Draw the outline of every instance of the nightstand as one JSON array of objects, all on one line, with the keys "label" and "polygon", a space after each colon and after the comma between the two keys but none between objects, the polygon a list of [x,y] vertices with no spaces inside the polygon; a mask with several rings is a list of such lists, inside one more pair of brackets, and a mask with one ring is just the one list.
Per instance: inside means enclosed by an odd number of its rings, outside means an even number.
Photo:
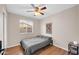
[{"label": "nightstand", "polygon": [[72,42],[71,41],[68,45],[68,54],[73,55],[78,55],[79,53],[79,44],[75,44]]}]

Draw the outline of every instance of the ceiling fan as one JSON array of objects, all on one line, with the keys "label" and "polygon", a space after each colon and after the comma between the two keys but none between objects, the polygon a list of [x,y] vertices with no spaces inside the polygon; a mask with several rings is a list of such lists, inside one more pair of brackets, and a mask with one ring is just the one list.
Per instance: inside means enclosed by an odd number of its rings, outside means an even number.
[{"label": "ceiling fan", "polygon": [[48,8],[47,7],[42,5],[40,5],[36,6],[35,4],[31,4],[31,6],[35,9],[26,11],[27,12],[34,12],[34,16],[43,15],[44,15],[44,10]]}]

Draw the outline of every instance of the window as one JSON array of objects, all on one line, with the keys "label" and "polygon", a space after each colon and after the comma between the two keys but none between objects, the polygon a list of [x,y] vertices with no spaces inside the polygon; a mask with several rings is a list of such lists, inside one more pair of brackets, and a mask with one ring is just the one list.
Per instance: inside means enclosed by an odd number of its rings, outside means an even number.
[{"label": "window", "polygon": [[33,32],[33,22],[32,21],[24,20],[20,20],[20,33],[24,34],[28,34]]}]

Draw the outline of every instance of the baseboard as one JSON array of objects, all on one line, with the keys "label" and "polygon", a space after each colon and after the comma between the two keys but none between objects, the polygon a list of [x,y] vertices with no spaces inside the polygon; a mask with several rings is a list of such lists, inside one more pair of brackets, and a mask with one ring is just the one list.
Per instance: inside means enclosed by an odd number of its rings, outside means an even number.
[{"label": "baseboard", "polygon": [[7,48],[11,48],[19,45],[21,44],[14,44],[16,45],[7,46]]},{"label": "baseboard", "polygon": [[58,45],[54,44],[54,46],[56,46],[66,51],[67,51],[69,50]]}]

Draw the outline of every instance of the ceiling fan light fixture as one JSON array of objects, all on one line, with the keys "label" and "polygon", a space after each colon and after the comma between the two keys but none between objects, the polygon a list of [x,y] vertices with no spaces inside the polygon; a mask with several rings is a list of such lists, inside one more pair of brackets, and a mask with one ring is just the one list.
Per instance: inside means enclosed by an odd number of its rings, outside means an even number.
[{"label": "ceiling fan light fixture", "polygon": [[30,12],[34,12],[34,16],[37,16],[44,15],[45,11],[47,8],[46,6],[39,5],[37,6],[33,4],[30,5],[34,8],[34,11],[27,11]]},{"label": "ceiling fan light fixture", "polygon": [[35,16],[40,16],[41,14],[39,12],[35,12]]}]

